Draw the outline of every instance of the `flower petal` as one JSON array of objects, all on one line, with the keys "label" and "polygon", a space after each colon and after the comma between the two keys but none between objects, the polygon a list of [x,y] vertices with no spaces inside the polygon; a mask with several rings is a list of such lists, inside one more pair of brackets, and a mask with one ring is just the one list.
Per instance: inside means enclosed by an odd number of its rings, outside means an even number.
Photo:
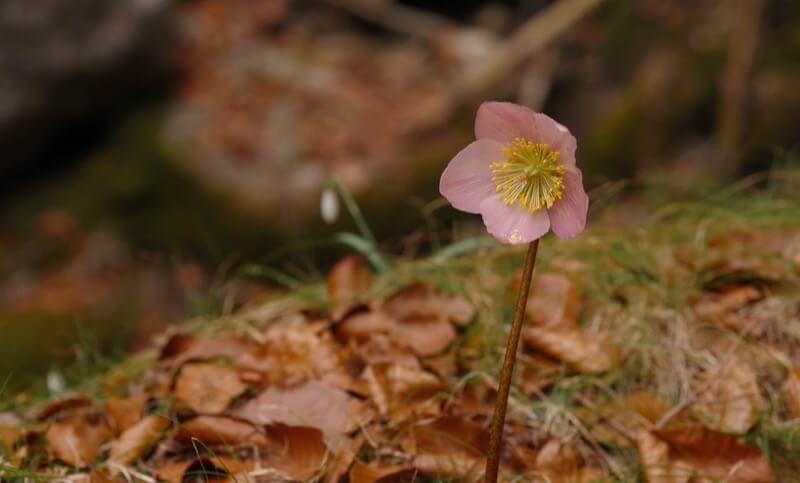
[{"label": "flower petal", "polygon": [[572,238],[578,235],[585,229],[589,199],[583,187],[582,174],[579,169],[574,167],[565,171],[565,185],[563,197],[559,200],[548,210],[553,231],[559,238]]},{"label": "flower petal", "polygon": [[496,193],[496,186],[492,179],[492,172],[489,164],[503,159],[503,146],[495,141],[484,139],[475,141],[458,153],[450,162],[443,173],[440,180],[440,193],[456,208],[463,211],[473,213],[479,213],[481,202]]},{"label": "flower petal", "polygon": [[477,139],[491,139],[506,144],[517,138],[528,139],[535,142],[534,117],[535,112],[526,107],[511,103],[490,101],[481,104],[476,115],[475,128],[475,134]]},{"label": "flower petal", "polygon": [[522,138],[537,143],[545,144],[560,153],[560,161],[563,166],[575,166],[575,159],[576,141],[567,128],[546,115],[513,103],[492,101],[482,103],[477,112],[475,124],[475,134],[478,139],[491,139],[506,144],[517,138]]},{"label": "flower petal", "polygon": [[568,167],[575,166],[576,162],[575,154],[577,146],[577,142],[575,138],[566,127],[544,114],[540,113],[535,113],[537,135],[539,138],[539,142],[546,144],[560,153],[559,161],[562,166]]},{"label": "flower petal", "polygon": [[519,205],[506,205],[497,194],[485,200],[480,207],[483,220],[489,232],[502,243],[509,244],[516,244],[527,243],[539,238],[546,234],[550,227],[549,217],[546,209],[531,213]]}]

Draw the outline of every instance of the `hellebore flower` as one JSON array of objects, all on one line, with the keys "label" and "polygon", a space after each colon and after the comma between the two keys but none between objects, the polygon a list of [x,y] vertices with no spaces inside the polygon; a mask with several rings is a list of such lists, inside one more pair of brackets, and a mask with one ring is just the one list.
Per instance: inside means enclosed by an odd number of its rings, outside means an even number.
[{"label": "hellebore flower", "polygon": [[502,243],[515,244],[527,243],[542,237],[551,229],[559,238],[571,238],[584,231],[588,206],[588,197],[583,187],[582,174],[575,161],[576,141],[568,129],[544,114],[535,112],[528,108],[507,102],[484,102],[479,108],[475,123],[476,140],[461,151],[450,161],[440,179],[440,192],[454,207],[462,211],[481,214],[488,231]]}]

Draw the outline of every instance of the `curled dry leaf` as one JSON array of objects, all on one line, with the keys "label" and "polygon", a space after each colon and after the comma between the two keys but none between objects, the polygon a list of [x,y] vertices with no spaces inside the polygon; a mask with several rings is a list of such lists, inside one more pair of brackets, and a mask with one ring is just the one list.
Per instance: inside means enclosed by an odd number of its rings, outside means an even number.
[{"label": "curled dry leaf", "polygon": [[708,295],[697,303],[694,308],[698,316],[712,320],[730,313],[763,298],[763,293],[758,289],[750,285],[740,285],[729,287],[718,293]]},{"label": "curled dry leaf", "polygon": [[490,417],[493,412],[496,400],[497,390],[484,379],[481,379],[473,383],[466,384],[457,391],[447,400],[444,409],[449,414],[464,417],[471,417],[475,416]]},{"label": "curled dry leaf", "polygon": [[569,446],[554,438],[547,441],[544,446],[540,449],[536,457],[536,468],[550,473],[559,474],[567,474],[575,472],[583,461],[578,453],[573,447]]},{"label": "curled dry leaf", "polygon": [[430,454],[449,455],[460,453],[476,457],[484,457],[488,452],[489,432],[483,425],[461,417],[443,416],[427,423],[414,425],[411,429],[414,447],[409,449],[418,454]]},{"label": "curled dry leaf", "polygon": [[149,397],[147,394],[140,395],[128,398],[109,398],[106,403],[106,412],[111,422],[113,430],[116,434],[120,434],[138,422],[143,417]]},{"label": "curled dry leaf", "polygon": [[706,388],[699,396],[699,402],[693,407],[710,428],[726,432],[745,433],[754,425],[764,405],[759,389],[755,373],[749,365],[736,361],[731,361],[721,372],[713,371],[709,372],[701,382]]},{"label": "curled dry leaf", "polygon": [[534,326],[525,328],[523,334],[523,340],[529,346],[551,357],[562,361],[578,372],[590,374],[608,371],[613,365],[614,361],[613,352],[604,335],[592,335],[580,330],[556,330]]},{"label": "curled dry leaf", "polygon": [[81,394],[65,394],[39,407],[34,408],[30,415],[30,418],[40,421],[46,420],[63,412],[69,411],[80,408],[88,407],[92,405],[93,401],[89,396]]},{"label": "curled dry leaf", "polygon": [[238,416],[257,425],[280,423],[292,426],[305,426],[320,429],[327,438],[334,438],[354,430],[364,416],[363,404],[340,389],[333,387],[321,382],[312,380],[298,385],[287,387],[270,387],[253,400],[249,401],[234,413]]},{"label": "curled dry leaf", "polygon": [[551,328],[577,328],[580,309],[580,294],[577,288],[570,279],[560,274],[545,273],[538,274],[533,278],[531,290],[526,307],[526,315],[534,324]]},{"label": "curled dry leaf", "polygon": [[170,335],[168,337],[162,344],[159,356],[159,360],[165,360],[173,358],[188,351],[200,343],[200,339],[192,335],[177,332]]},{"label": "curled dry leaf", "polygon": [[174,395],[180,404],[200,414],[219,414],[226,410],[233,399],[245,392],[247,386],[240,381],[237,370],[231,367],[210,363],[190,363],[182,367],[176,381]]},{"label": "curled dry leaf", "polygon": [[370,464],[355,462],[352,466],[349,472],[349,479],[351,483],[391,483],[399,481],[413,480],[417,472],[413,466],[409,465],[386,465],[374,463]]},{"label": "curled dry leaf", "polygon": [[457,334],[451,323],[441,316],[415,316],[406,318],[401,322],[394,324],[390,335],[395,340],[403,343],[419,356],[424,357],[439,354],[449,347],[456,338]]},{"label": "curled dry leaf", "polygon": [[336,454],[330,455],[326,463],[325,474],[324,483],[339,483],[350,471],[366,438],[363,433],[358,433],[351,437],[341,439],[336,446]]},{"label": "curled dry leaf", "polygon": [[0,444],[6,449],[13,449],[16,442],[20,440],[24,433],[23,429],[19,427],[13,426],[0,426]]},{"label": "curled dry leaf", "polygon": [[[654,427],[671,409],[670,403],[650,392],[640,391],[629,395],[620,400],[614,400],[602,405],[599,415],[603,422],[592,427],[592,434],[601,442],[627,448],[636,445],[641,431],[646,431]],[[667,427],[682,426],[689,424],[688,411],[685,409],[680,411],[667,422]]]},{"label": "curled dry leaf", "polygon": [[452,454],[425,454],[417,455],[414,459],[414,466],[423,474],[427,476],[439,479],[453,479],[464,482],[480,482],[483,475],[486,463],[484,458],[480,458],[464,454],[456,453]]},{"label": "curled dry leaf", "polygon": [[330,271],[327,282],[327,292],[333,312],[333,319],[338,320],[346,313],[354,302],[371,287],[371,276],[365,265],[363,257],[359,255],[349,255],[338,262]]},{"label": "curled dry leaf", "polygon": [[407,318],[422,317],[442,317],[458,325],[467,325],[473,317],[475,312],[474,307],[467,301],[459,297],[440,294],[425,284],[415,284],[400,290],[385,300],[381,308],[387,315],[396,320],[402,321]]},{"label": "curled dry leaf", "polygon": [[151,415],[144,418],[136,424],[121,434],[117,439],[112,442],[109,461],[125,466],[131,465],[150,450],[155,443],[162,437],[164,431],[170,426],[170,422],[166,417]]},{"label": "curled dry leaf", "polygon": [[788,411],[792,418],[796,419],[800,419],[800,369],[795,369],[789,372],[786,382],[784,383],[783,390],[784,397]]},{"label": "curled dry leaf", "polygon": [[245,370],[261,373],[264,385],[289,384],[325,375],[340,370],[341,360],[337,347],[329,333],[320,333],[319,328],[302,322],[276,325],[268,329],[261,344],[256,348],[242,355],[239,361],[239,367]]},{"label": "curled dry leaf", "polygon": [[419,356],[423,357],[435,355],[444,351],[456,339],[457,334],[451,323],[444,317],[440,315],[409,315],[401,320],[395,320],[380,311],[355,313],[343,321],[337,329],[337,333],[343,340],[352,340],[361,345],[371,342],[374,338],[382,336],[387,337],[395,344],[405,346]]},{"label": "curled dry leaf", "polygon": [[350,341],[363,342],[368,340],[376,334],[386,334],[390,333],[394,324],[393,320],[385,314],[379,311],[364,311],[351,314],[336,327],[337,337],[345,341]]},{"label": "curled dry leaf", "polygon": [[649,392],[640,391],[627,396],[623,401],[623,406],[633,410],[652,424],[656,424],[671,408],[670,404],[663,399]]},{"label": "curled dry leaf", "polygon": [[679,462],[694,469],[693,478],[707,478],[713,481],[723,481],[739,483],[770,483],[776,481],[776,477],[765,456],[759,451],[743,443],[736,437],[716,432],[702,426],[695,426],[679,429],[651,431],[653,436],[667,443],[669,451],[669,462]]},{"label": "curled dry leaf", "polygon": [[266,447],[268,443],[265,435],[254,426],[249,423],[228,417],[216,416],[199,416],[181,425],[174,436],[175,441],[187,443],[197,440],[207,445],[217,445],[234,446],[246,444]]},{"label": "curled dry leaf", "polygon": [[415,410],[415,406],[446,389],[446,385],[434,375],[418,367],[408,366],[397,364],[386,363],[370,365],[366,368],[363,376],[367,382],[372,400],[382,415],[389,416],[392,421],[399,421]]},{"label": "curled dry leaf", "polygon": [[641,464],[644,470],[645,478],[648,483],[687,483],[691,477],[694,469],[686,463],[681,461],[672,461],[670,457],[670,452],[668,444],[655,436],[650,431],[642,430],[637,434],[637,445]]},{"label": "curled dry leaf", "polygon": [[293,480],[307,481],[319,472],[321,467],[325,460],[328,449],[324,441],[323,432],[315,428],[298,426],[290,426],[283,424],[277,423],[267,427],[267,433],[270,443],[271,450],[267,453],[266,458],[262,463],[263,467],[275,469]]},{"label": "curled dry leaf", "polygon": [[97,415],[79,414],[73,414],[69,418],[52,424],[46,434],[48,444],[57,458],[73,467],[80,468],[89,466],[95,461],[100,451],[101,446],[111,439],[112,435],[106,420]]},{"label": "curled dry leaf", "polygon": [[354,353],[367,365],[394,364],[417,368],[421,366],[418,356],[411,351],[408,347],[398,345],[388,334],[375,334],[366,341],[361,343],[352,343],[351,347]]},{"label": "curled dry leaf", "polygon": [[160,358],[163,364],[169,367],[178,367],[189,361],[202,361],[219,358],[223,358],[232,361],[236,361],[244,354],[248,353],[255,345],[251,342],[231,337],[221,337],[210,339],[204,339],[189,335],[177,333],[171,336],[162,348]]},{"label": "curled dry leaf", "polygon": [[459,370],[459,358],[457,353],[454,349],[431,357],[425,358],[422,362],[423,366],[444,380],[456,376]]},{"label": "curled dry leaf", "polygon": [[460,481],[478,481],[485,465],[485,457],[488,452],[489,433],[483,425],[460,417],[444,416],[425,423],[411,426],[411,438],[407,450],[415,454],[414,466],[426,475],[438,478],[456,478]]},{"label": "curled dry leaf", "polygon": [[515,371],[514,383],[527,395],[533,395],[551,385],[562,376],[564,371],[561,364],[549,358],[535,354],[519,354],[517,361],[520,370]]},{"label": "curled dry leaf", "polygon": [[187,478],[191,481],[217,481],[221,477],[234,477],[255,468],[255,463],[251,461],[240,460],[234,458],[211,455],[169,463],[157,469],[155,473],[159,480],[169,483],[181,483]]}]

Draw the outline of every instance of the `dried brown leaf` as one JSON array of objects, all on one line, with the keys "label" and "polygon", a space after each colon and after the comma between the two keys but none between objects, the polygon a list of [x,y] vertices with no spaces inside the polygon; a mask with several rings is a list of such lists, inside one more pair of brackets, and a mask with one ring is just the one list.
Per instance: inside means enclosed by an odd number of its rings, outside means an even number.
[{"label": "dried brown leaf", "polygon": [[141,395],[128,398],[109,398],[106,403],[106,412],[111,422],[113,430],[116,434],[120,434],[141,420],[144,414],[149,397],[146,393]]},{"label": "dried brown leaf", "polygon": [[253,400],[249,401],[235,412],[237,416],[259,425],[281,423],[292,426],[305,426],[320,429],[328,439],[340,436],[353,430],[365,416],[363,404],[342,390],[318,381],[308,381],[299,385],[287,387],[270,387]]},{"label": "dried brown leaf", "polygon": [[371,286],[371,276],[365,265],[363,257],[359,255],[349,255],[338,262],[330,271],[327,282],[327,292],[333,312],[333,317],[336,321],[345,313],[358,297],[363,295]]},{"label": "dried brown leaf", "polygon": [[483,379],[475,383],[465,385],[461,388],[447,400],[445,407],[446,413],[464,417],[471,417],[476,416],[489,417],[493,414],[497,393],[496,388],[491,385]]},{"label": "dried brown leaf", "polygon": [[106,420],[95,415],[75,414],[68,418],[51,425],[46,434],[48,444],[57,458],[74,467],[79,468],[86,467],[94,463],[100,451],[101,446],[111,439],[112,435]]},{"label": "dried brown leaf", "polygon": [[419,357],[406,346],[398,344],[388,334],[375,334],[365,341],[360,343],[351,343],[351,347],[354,353],[367,365],[383,364],[399,364],[408,367],[420,367]]},{"label": "dried brown leaf", "polygon": [[17,441],[19,441],[24,434],[23,428],[12,426],[0,426],[0,445],[4,446],[7,449],[12,449]]},{"label": "dried brown leaf", "polygon": [[443,416],[429,422],[415,425],[411,428],[414,444],[412,451],[418,454],[427,454],[450,455],[457,453],[462,453],[477,457],[484,457],[488,452],[489,433],[485,426],[461,417]]},{"label": "dried brown leaf", "polygon": [[389,363],[369,365],[365,370],[364,375],[373,401],[382,415],[389,416],[392,421],[397,421],[404,418],[415,410],[417,405],[434,395],[446,389],[446,385],[434,375],[417,367]]},{"label": "dried brown leaf", "polygon": [[[669,403],[661,398],[649,392],[640,391],[627,396],[623,399],[610,401],[602,406],[599,415],[601,419],[600,423],[592,427],[592,433],[599,441],[622,447],[631,447],[636,445],[639,432],[651,429],[672,409]],[[687,410],[683,409],[669,419],[666,427],[681,426],[689,423]]]},{"label": "dried brown leaf", "polygon": [[208,445],[219,445],[234,446],[244,444],[260,446],[267,446],[268,442],[264,434],[251,424],[246,422],[228,417],[218,416],[199,416],[181,425],[174,436],[175,441],[187,443],[197,440]]},{"label": "dried brown leaf", "polygon": [[470,322],[475,312],[474,307],[467,301],[459,297],[441,294],[424,284],[415,284],[400,290],[385,300],[381,308],[388,315],[396,320],[401,321],[407,318],[422,317],[442,317],[458,325],[465,325]]},{"label": "dried brown leaf", "polygon": [[421,362],[425,368],[431,371],[441,378],[445,380],[456,375],[459,370],[459,365],[458,354],[453,349],[447,352],[426,358]]},{"label": "dried brown leaf", "polygon": [[800,369],[795,369],[790,371],[783,387],[783,393],[787,408],[792,418],[796,419],[800,418]]},{"label": "dried brown leaf", "polygon": [[469,482],[477,482],[481,480],[483,475],[486,463],[484,458],[477,457],[461,453],[456,453],[452,454],[425,454],[417,455],[414,460],[414,466],[422,473],[427,476],[437,478],[452,478],[458,481]]},{"label": "dried brown leaf", "polygon": [[693,471],[692,467],[685,463],[678,461],[672,461],[670,457],[670,452],[668,444],[655,436],[650,431],[642,430],[637,434],[637,445],[640,457],[640,461],[645,473],[645,478],[648,483],[687,483],[691,478]]},{"label": "dried brown leaf", "polygon": [[150,449],[162,436],[164,431],[170,426],[170,422],[166,417],[151,415],[144,418],[136,424],[121,434],[117,439],[112,442],[109,461],[125,466],[131,465],[150,450]]},{"label": "dried brown leaf", "polygon": [[344,341],[366,341],[376,334],[386,334],[390,333],[395,322],[387,315],[379,311],[366,311],[354,313],[350,315],[339,324],[337,325],[336,330],[337,336]]},{"label": "dried brown leaf", "polygon": [[80,408],[88,407],[93,404],[93,400],[88,396],[81,394],[65,394],[39,407],[34,408],[30,415],[31,419],[42,421],[46,420],[63,412],[69,411]]},{"label": "dried brown leaf", "polygon": [[580,308],[580,295],[577,288],[570,279],[560,274],[545,273],[536,275],[533,280],[531,290],[526,307],[526,316],[534,323],[545,327],[562,329],[571,328],[577,328]]},{"label": "dried brown leaf", "polygon": [[763,298],[763,293],[758,289],[750,285],[739,285],[728,287],[722,292],[707,295],[695,305],[695,310],[698,316],[708,319],[714,319],[732,312]]},{"label": "dried brown leaf", "polygon": [[694,468],[696,477],[702,477],[735,483],[770,483],[776,481],[776,477],[765,456],[759,451],[744,444],[737,437],[715,432],[700,425],[681,429],[652,431],[654,435],[668,444],[671,461],[680,461]]},{"label": "dried brown leaf", "polygon": [[159,481],[170,483],[182,483],[188,468],[197,461],[193,459],[191,460],[185,460],[168,463],[160,467],[155,470],[155,475]]},{"label": "dried brown leaf", "polygon": [[[255,463],[251,461],[245,461],[233,458],[212,455],[199,457],[187,460],[183,460],[169,463],[158,468],[155,473],[159,480],[169,483],[181,483],[187,478],[191,481],[202,481],[206,482],[229,481],[220,477],[224,475],[234,477],[255,467]],[[243,481],[251,481],[246,479]]]},{"label": "dried brown leaf", "polygon": [[405,465],[363,464],[365,463],[355,462],[351,468],[349,474],[350,483],[392,483],[400,481],[411,481],[417,472],[413,466]]},{"label": "dried brown leaf", "polygon": [[755,373],[750,366],[741,362],[732,361],[721,372],[711,371],[701,383],[706,385],[706,389],[699,394],[699,400],[694,408],[710,428],[726,432],[745,433],[754,425],[764,404],[759,389]]},{"label": "dried brown leaf", "polygon": [[549,358],[535,354],[519,354],[517,361],[519,366],[519,371],[515,371],[515,384],[521,388],[525,394],[531,395],[544,390],[551,385],[563,375],[563,368],[561,364]]},{"label": "dried brown leaf", "polygon": [[181,333],[174,333],[168,337],[161,347],[161,350],[159,356],[159,360],[171,359],[190,350],[201,342],[198,338],[192,335]]},{"label": "dried brown leaf", "polygon": [[325,443],[322,431],[316,428],[297,426],[290,426],[283,424],[277,423],[266,428],[272,450],[267,454],[265,460],[261,463],[265,467],[275,469],[292,479],[303,481],[308,480],[320,471],[321,467],[325,460],[328,449]]},{"label": "dried brown leaf", "polygon": [[240,368],[262,374],[262,385],[289,384],[320,377],[341,370],[342,363],[338,348],[328,331],[321,333],[318,327],[302,322],[275,325],[264,334],[264,339],[258,347],[242,355],[239,361]]},{"label": "dried brown leaf", "polygon": [[408,346],[413,352],[422,357],[435,355],[444,351],[456,339],[457,334],[451,323],[441,316],[415,316],[406,318],[394,324],[391,333],[393,340],[398,341]]},{"label": "dried brown leaf", "polygon": [[337,333],[340,338],[347,341],[354,341],[361,344],[370,342],[373,338],[382,336],[389,337],[394,344],[410,349],[417,355],[423,357],[439,354],[445,350],[456,338],[457,334],[451,323],[442,315],[409,315],[400,320],[396,320],[379,311],[358,313],[346,318],[337,329]]},{"label": "dried brown leaf", "polygon": [[182,367],[176,381],[174,395],[179,403],[201,414],[219,414],[226,410],[233,399],[245,392],[247,386],[240,381],[237,370],[231,367],[210,363],[190,363]]},{"label": "dried brown leaf", "polygon": [[623,402],[623,406],[633,410],[651,423],[656,424],[671,408],[670,404],[660,397],[648,392],[641,391],[632,394],[626,397]]},{"label": "dried brown leaf", "polygon": [[545,444],[539,451],[536,457],[536,469],[543,470],[553,473],[571,473],[578,469],[582,462],[582,459],[574,447],[569,446],[554,438],[549,440]]},{"label": "dried brown leaf", "polygon": [[527,345],[549,356],[562,361],[578,372],[590,374],[608,371],[614,364],[613,351],[606,341],[606,337],[602,335],[592,335],[580,330],[554,330],[542,327],[533,326],[524,328],[523,339]]},{"label": "dried brown leaf", "polygon": [[211,339],[205,339],[179,333],[172,335],[162,348],[160,359],[164,365],[172,367],[180,366],[190,361],[203,361],[220,358],[236,361],[244,354],[248,353],[254,346],[253,342],[231,337],[218,337]]},{"label": "dried brown leaf", "polygon": [[341,439],[337,442],[337,453],[326,461],[325,483],[339,483],[350,471],[355,462],[359,452],[365,440],[364,433],[357,433],[355,436]]},{"label": "dried brown leaf", "polygon": [[735,313],[728,313],[716,320],[721,325],[729,329],[742,334],[757,338],[762,337],[766,331],[769,322],[768,318],[751,315],[747,315]]}]

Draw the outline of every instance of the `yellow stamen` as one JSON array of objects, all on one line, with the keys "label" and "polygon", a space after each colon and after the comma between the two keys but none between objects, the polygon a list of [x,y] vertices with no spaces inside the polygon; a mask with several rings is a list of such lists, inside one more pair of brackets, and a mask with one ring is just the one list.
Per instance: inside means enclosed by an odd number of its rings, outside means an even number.
[{"label": "yellow stamen", "polygon": [[533,143],[523,139],[517,138],[504,149],[505,161],[492,163],[490,166],[493,172],[492,179],[496,184],[497,190],[501,195],[501,200],[508,205],[519,203],[530,212],[535,212],[544,208],[549,208],[564,195],[564,169],[558,163],[559,152],[553,150],[546,145]]}]

